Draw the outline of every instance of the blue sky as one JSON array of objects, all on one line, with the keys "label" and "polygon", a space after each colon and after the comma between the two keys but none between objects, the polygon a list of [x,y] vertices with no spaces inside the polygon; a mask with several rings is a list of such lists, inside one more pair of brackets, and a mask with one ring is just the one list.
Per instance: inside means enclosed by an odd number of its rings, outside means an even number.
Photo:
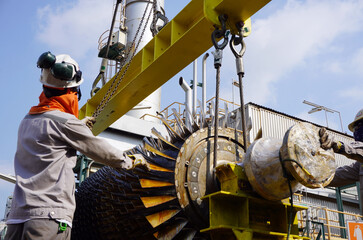
[{"label": "blue sky", "polygon": [[[353,119],[357,111],[363,108],[362,100],[363,90],[363,0],[273,0],[252,18],[252,33],[246,40],[247,49],[244,57],[245,67],[244,89],[246,103],[249,101],[326,126],[325,116],[323,112],[307,114],[311,107],[302,103],[305,100],[339,111],[342,118],[344,130],[350,134],[347,126]],[[85,82],[82,86],[83,96],[80,106],[84,104],[89,95],[91,85],[99,70],[101,60],[97,56],[98,37],[109,28],[112,15],[113,0],[66,0],[48,1],[44,0],[24,1],[8,1],[0,0],[1,48],[0,73],[3,91],[0,95],[2,110],[0,121],[1,136],[0,141],[0,173],[13,174],[13,157],[16,150],[17,129],[20,122],[31,106],[36,105],[41,91],[39,80],[40,70],[36,68],[36,62],[40,54],[49,50],[56,54],[68,53],[78,62],[85,78]],[[184,102],[184,94],[178,85],[178,80],[181,75],[188,80],[192,78],[192,66],[191,64],[165,84],[162,89],[162,108],[175,101]],[[221,97],[232,100],[231,87],[232,80],[237,78],[234,59],[229,48],[225,48],[221,72]],[[165,0],[166,15],[170,20],[190,1],[184,0]],[[6,199],[12,192],[14,186],[0,179],[0,218],[2,218]],[[212,56],[207,59],[208,98],[214,96],[215,74]],[[328,113],[329,127],[340,130],[339,115]],[[199,71],[198,78],[201,82],[201,60],[199,59]]]}]

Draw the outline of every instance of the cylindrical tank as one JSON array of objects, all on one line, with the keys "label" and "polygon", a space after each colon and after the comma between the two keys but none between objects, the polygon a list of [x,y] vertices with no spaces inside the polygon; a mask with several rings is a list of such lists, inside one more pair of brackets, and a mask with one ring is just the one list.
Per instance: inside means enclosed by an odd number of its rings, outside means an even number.
[{"label": "cylindrical tank", "polygon": [[[125,26],[127,27],[127,42],[126,49],[130,49],[129,47],[133,44],[133,42],[141,21],[146,8],[147,8],[143,22],[141,26],[137,37],[136,44],[142,33],[143,33],[142,38],[140,42],[136,51],[137,52],[145,46],[153,37],[150,28],[153,18],[154,10],[153,4],[154,0],[144,1],[146,0],[127,0],[125,12],[126,18]],[[134,109],[129,111],[127,115],[139,118],[146,114],[154,115],[160,111],[161,93],[161,87],[154,92],[137,105]],[[164,9],[164,0],[157,0],[157,6],[158,10]],[[158,119],[151,117],[146,117],[143,119],[151,121],[159,121]],[[131,50],[135,50],[135,45],[131,46]],[[151,11],[151,13],[148,23],[147,18]],[[157,25],[160,24],[160,19],[157,23]],[[143,32],[144,26],[146,30]]]}]

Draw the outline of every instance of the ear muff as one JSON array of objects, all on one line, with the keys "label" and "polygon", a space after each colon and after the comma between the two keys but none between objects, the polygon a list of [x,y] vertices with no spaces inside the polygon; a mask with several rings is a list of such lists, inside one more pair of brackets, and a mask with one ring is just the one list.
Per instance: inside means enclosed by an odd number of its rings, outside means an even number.
[{"label": "ear muff", "polygon": [[73,72],[75,67],[71,64],[68,64],[63,62],[61,63],[54,63],[52,67],[51,66],[51,71],[52,75],[58,79],[64,80],[68,81],[73,79]]},{"label": "ear muff", "polygon": [[39,68],[43,68],[47,69],[53,66],[53,65],[56,61],[56,57],[52,53],[48,51],[40,55],[39,59],[38,57],[37,66]]},{"label": "ear muff", "polygon": [[80,70],[76,71],[76,74],[75,74],[74,78],[78,84],[79,80],[80,82],[82,78],[82,72]]},{"label": "ear muff", "polygon": [[78,86],[83,82],[82,73],[79,69],[78,63],[67,54],[62,54],[55,56],[49,51],[42,54],[38,59],[37,66],[42,69],[41,73],[40,82],[49,87],[64,88],[69,88],[73,87]]},{"label": "ear muff", "polygon": [[[81,79],[82,74],[81,71],[76,71],[76,67],[73,64],[64,62],[58,63],[56,63],[56,56],[54,55],[49,51],[44,53],[38,58],[37,65],[39,68],[48,69],[50,68],[50,70],[53,76],[58,79],[68,81],[75,79],[78,83]],[[73,76],[74,71],[75,71],[75,75]]]}]

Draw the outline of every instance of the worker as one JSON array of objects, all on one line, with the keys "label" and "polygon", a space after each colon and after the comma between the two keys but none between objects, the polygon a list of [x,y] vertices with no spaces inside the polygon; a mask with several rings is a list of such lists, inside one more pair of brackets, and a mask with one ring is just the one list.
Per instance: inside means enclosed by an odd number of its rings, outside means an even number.
[{"label": "worker", "polygon": [[113,147],[105,140],[94,136],[90,129],[94,122],[93,118],[78,119],[78,102],[81,95],[80,86],[83,81],[82,74],[77,63],[68,55],[63,54],[55,56],[48,51],[39,57],[37,65],[41,70],[40,81],[43,85],[43,91],[39,98],[39,104],[31,108],[19,126],[17,146],[14,162],[16,181],[10,213],[7,222],[7,233],[5,239],[70,239],[72,222],[75,209],[75,180],[73,169],[76,165],[77,151],[89,157],[93,160],[117,169],[129,169],[133,168],[133,162],[124,152]]},{"label": "worker", "polygon": [[338,141],[334,141],[328,134],[325,128],[321,128],[319,132],[321,145],[322,149],[328,149],[332,148],[335,153],[342,154],[347,157],[356,161],[350,165],[347,165],[339,167],[336,170],[334,178],[328,186],[337,187],[346,186],[344,185],[355,184],[358,180],[360,183],[360,206],[363,207],[363,142],[363,109],[357,113],[353,122],[348,125],[349,130],[353,132],[355,142],[345,143]]}]

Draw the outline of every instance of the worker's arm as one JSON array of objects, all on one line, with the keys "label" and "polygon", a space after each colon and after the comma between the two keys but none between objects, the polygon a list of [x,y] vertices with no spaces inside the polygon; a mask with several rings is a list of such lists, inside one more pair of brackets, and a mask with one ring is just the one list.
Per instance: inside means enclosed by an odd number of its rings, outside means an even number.
[{"label": "worker's arm", "polygon": [[359,173],[360,167],[362,163],[361,163],[357,161],[349,165],[348,165],[337,168],[333,179],[329,184],[328,186],[333,187],[339,187],[347,185],[356,183],[358,181],[359,177]]},{"label": "worker's arm", "polygon": [[319,132],[320,137],[321,147],[324,149],[328,149],[332,148],[336,154],[337,153],[338,153],[343,155],[349,158],[360,162],[363,163],[363,142],[356,141],[351,143],[345,143],[338,141],[334,141],[334,140],[327,132],[325,128],[321,128]]},{"label": "worker's arm", "polygon": [[120,168],[131,169],[133,165],[132,160],[122,151],[114,147],[104,139],[94,136],[90,129],[86,125],[85,123],[77,119],[69,119],[64,125],[64,140],[68,142],[72,147],[95,161],[111,166],[115,168]]},{"label": "worker's arm", "polygon": [[363,163],[363,143],[361,142],[356,141],[348,144],[344,143],[340,143],[342,144],[341,148],[336,152],[340,154],[341,154],[351,159],[353,159],[360,162],[361,163]]}]

